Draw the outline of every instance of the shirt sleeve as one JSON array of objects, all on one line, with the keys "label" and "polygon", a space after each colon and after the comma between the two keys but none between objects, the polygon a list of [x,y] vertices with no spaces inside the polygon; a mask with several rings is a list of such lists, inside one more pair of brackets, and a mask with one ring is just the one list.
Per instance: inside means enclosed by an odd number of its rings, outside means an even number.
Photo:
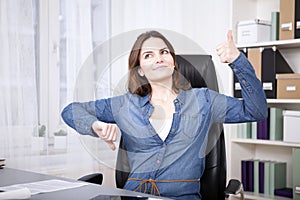
[{"label": "shirt sleeve", "polygon": [[79,133],[84,135],[88,135],[97,136],[92,130],[92,123],[98,120],[101,121],[108,123],[115,123],[111,107],[111,99],[101,99],[103,100],[98,100],[94,101],[79,103],[81,102],[75,102],[70,104],[64,108],[61,115],[65,123],[67,124]]},{"label": "shirt sleeve", "polygon": [[229,65],[233,71],[237,78],[241,86],[242,92],[242,98],[240,99],[219,94],[215,92],[211,91],[210,96],[212,104],[212,109],[213,117],[217,122],[234,123],[240,122],[259,121],[267,118],[268,114],[268,110],[266,98],[265,93],[263,90],[262,85],[260,81],[256,76],[255,72],[251,64],[242,52],[239,57]]}]

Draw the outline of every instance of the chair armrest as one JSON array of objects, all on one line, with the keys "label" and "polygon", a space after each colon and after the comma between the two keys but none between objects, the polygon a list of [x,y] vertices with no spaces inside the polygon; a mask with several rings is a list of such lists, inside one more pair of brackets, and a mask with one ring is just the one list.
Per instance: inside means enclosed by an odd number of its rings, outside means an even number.
[{"label": "chair armrest", "polygon": [[243,200],[244,200],[244,192],[242,183],[239,180],[235,179],[231,179],[228,184],[225,190],[225,195],[227,199],[229,196],[230,195],[235,195],[240,194],[240,199]]},{"label": "chair armrest", "polygon": [[94,174],[89,174],[82,177],[78,179],[78,180],[91,183],[97,184],[101,185],[103,180],[103,175],[100,173],[92,173]]}]

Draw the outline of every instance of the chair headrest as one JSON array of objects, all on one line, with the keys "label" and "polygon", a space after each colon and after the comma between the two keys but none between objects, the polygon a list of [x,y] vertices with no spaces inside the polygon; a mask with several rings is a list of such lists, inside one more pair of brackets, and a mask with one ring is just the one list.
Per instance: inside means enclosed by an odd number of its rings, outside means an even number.
[{"label": "chair headrest", "polygon": [[216,73],[214,64],[210,55],[202,55],[198,54],[200,55],[177,55],[176,57],[176,61],[178,65],[180,73],[190,82],[193,88],[197,88],[206,87],[213,90],[218,91],[218,86]]}]

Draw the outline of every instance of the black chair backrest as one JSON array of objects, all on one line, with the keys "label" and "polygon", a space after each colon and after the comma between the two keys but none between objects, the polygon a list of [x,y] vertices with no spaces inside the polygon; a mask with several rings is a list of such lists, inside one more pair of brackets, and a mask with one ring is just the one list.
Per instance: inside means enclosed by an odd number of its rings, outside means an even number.
[{"label": "black chair backrest", "polygon": [[[213,125],[210,131],[208,139],[208,147],[212,147],[207,149],[205,170],[201,179],[201,186],[200,191],[203,200],[217,200],[226,198],[224,193],[226,185],[226,159],[225,144],[223,126],[219,124],[220,125]],[[218,86],[216,73],[214,64],[210,55],[177,55],[176,60],[181,74],[188,80],[189,80],[193,88],[207,87],[218,92]],[[130,172],[128,164],[126,149],[121,138],[117,159],[116,170],[116,184],[118,188],[123,188]]]}]

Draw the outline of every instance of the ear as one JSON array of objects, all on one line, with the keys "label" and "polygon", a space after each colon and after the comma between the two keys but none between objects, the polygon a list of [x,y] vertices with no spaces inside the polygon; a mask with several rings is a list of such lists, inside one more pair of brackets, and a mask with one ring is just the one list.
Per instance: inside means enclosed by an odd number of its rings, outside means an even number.
[{"label": "ear", "polygon": [[138,72],[141,77],[145,76],[145,74],[141,68],[140,66],[138,69]]}]

